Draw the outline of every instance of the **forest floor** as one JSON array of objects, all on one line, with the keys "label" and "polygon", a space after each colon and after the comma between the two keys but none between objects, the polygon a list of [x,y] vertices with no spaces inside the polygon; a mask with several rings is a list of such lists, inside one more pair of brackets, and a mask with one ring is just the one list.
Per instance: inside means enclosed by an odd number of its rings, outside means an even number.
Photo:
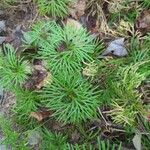
[{"label": "forest floor", "polygon": [[[7,123],[2,118],[2,129],[0,133],[0,138],[2,141],[2,145],[0,145],[0,150],[10,149],[17,150],[24,150],[28,149],[43,150],[72,150],[114,150],[120,149],[129,150],[150,150],[150,4],[149,0],[138,1],[118,0],[77,0],[69,5],[68,13],[65,17],[54,19],[58,24],[62,25],[72,24],[76,29],[84,27],[88,31],[90,35],[98,41],[96,49],[96,63],[85,63],[81,74],[93,85],[98,87],[102,92],[102,98],[103,104],[97,108],[97,116],[93,119],[85,121],[78,125],[71,123],[66,124],[52,117],[53,111],[48,109],[44,106],[38,104],[38,109],[28,112],[28,116],[34,123],[24,125],[24,119],[19,125],[16,115],[20,113],[11,109],[17,104],[15,94],[11,91],[1,88],[0,95],[1,97],[0,114],[6,117],[12,123],[11,136],[17,137],[15,142],[8,136],[10,132],[6,131],[6,135],[3,131]],[[2,0],[0,3],[0,44],[2,48],[6,44],[11,44],[17,52],[18,56],[24,49],[24,34],[33,30],[33,25],[40,21],[48,22],[54,18],[47,14],[41,14],[39,10],[39,5],[31,0],[24,0],[20,1],[15,0],[9,1]],[[32,67],[33,73],[25,85],[27,89],[38,90],[44,88],[49,72],[44,68],[41,60],[35,59],[32,63]],[[57,135],[57,136],[42,136],[40,128],[41,127]],[[136,101],[130,102],[121,102],[125,99],[132,99],[136,92]],[[25,51],[34,53],[34,48],[29,47]],[[17,139],[26,137],[25,141],[21,142]],[[62,142],[60,147],[57,147],[57,140]],[[42,146],[48,144],[49,139],[53,146]],[[66,147],[62,144],[65,140],[68,147]],[[59,46],[60,52],[64,45]],[[139,66],[137,70],[132,68]],[[123,72],[123,68],[128,69]],[[12,134],[13,130],[16,135]],[[5,138],[8,139],[3,143]],[[122,73],[118,71],[122,69]],[[44,138],[46,141],[42,142]],[[64,139],[61,134],[65,137]]]}]

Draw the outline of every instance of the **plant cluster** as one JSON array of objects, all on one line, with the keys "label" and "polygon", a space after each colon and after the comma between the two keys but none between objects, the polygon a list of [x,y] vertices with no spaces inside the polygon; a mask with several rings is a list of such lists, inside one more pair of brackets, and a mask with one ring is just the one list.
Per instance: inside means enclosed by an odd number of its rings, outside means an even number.
[{"label": "plant cluster", "polygon": [[65,123],[74,123],[76,124],[86,120],[89,119],[96,117],[96,110],[100,103],[101,96],[100,98],[99,93],[99,92],[94,89],[86,80],[81,78],[78,74],[73,74],[68,76],[68,74],[59,73],[59,74],[54,77],[54,81],[51,85],[47,85],[42,91],[41,99],[43,99],[43,104],[44,102],[45,106],[51,110],[55,111],[53,115],[56,119]]},{"label": "plant cluster", "polygon": [[[99,90],[90,83],[88,81],[86,78],[82,77],[81,72],[85,62],[88,63],[93,61],[94,51],[96,47],[94,44],[93,39],[87,32],[84,28],[77,29],[70,25],[66,25],[62,27],[54,22],[40,22],[33,26],[33,30],[25,33],[24,37],[25,47],[36,47],[38,52],[34,55],[39,59],[45,60],[46,69],[50,71],[52,75],[52,83],[49,83],[43,87],[40,91],[31,91],[27,89],[24,89],[24,84],[30,76],[31,71],[29,74],[27,67],[30,66],[24,58],[19,58],[12,47],[9,45],[4,46],[2,49],[4,52],[3,57],[1,57],[2,63],[2,67],[6,69],[1,71],[1,75],[2,81],[6,81],[0,84],[7,88],[6,83],[9,82],[9,90],[13,91],[17,99],[16,103],[13,108],[13,112],[15,113],[17,123],[21,125],[26,124],[27,128],[28,127],[34,126],[34,122],[29,117],[31,112],[35,112],[38,110],[39,104],[51,111],[53,111],[52,117],[59,121],[63,122],[63,124],[73,123],[75,125],[85,122],[97,117],[96,109],[100,106],[101,102],[101,95]],[[5,58],[7,60],[4,62]],[[50,140],[50,137],[47,138]],[[10,78],[6,78],[7,76]]]},{"label": "plant cluster", "polygon": [[[104,46],[102,41],[93,37],[86,29],[82,27],[78,28],[71,24],[60,24],[56,21],[41,21],[34,24],[30,31],[24,33],[23,44],[24,50],[20,54],[9,44],[3,44],[0,53],[0,85],[6,90],[10,91],[15,95],[16,101],[11,110],[13,114],[12,119],[21,127],[22,131],[12,130],[13,123],[0,117],[0,123],[3,133],[6,138],[3,143],[16,149],[32,149],[29,145],[28,137],[30,132],[38,130],[41,137],[42,137],[39,145],[40,149],[61,150],[104,150],[109,149],[113,150],[122,148],[120,141],[131,143],[131,138],[135,133],[135,129],[139,130],[139,126],[143,127],[145,132],[149,133],[150,129],[149,118],[149,105],[143,99],[143,93],[148,93],[140,90],[145,80],[149,81],[150,73],[150,53],[149,49],[150,45],[150,34],[144,35],[141,39],[134,29],[133,23],[137,16],[142,6],[148,9],[149,3],[147,0],[139,1],[132,11],[131,7],[132,3],[125,0],[99,1],[91,0],[87,1],[87,7],[86,11],[97,20],[102,21],[101,28],[105,23],[105,27],[118,20],[117,18],[123,15],[122,25],[117,31],[119,35],[125,35],[129,37],[127,46],[128,56],[118,58],[114,56],[105,56],[101,55]],[[53,18],[64,18],[68,13],[68,8],[70,0],[35,0],[38,6],[39,12],[43,15],[47,15]],[[107,141],[103,137],[108,131],[111,137],[111,130],[115,130],[113,127],[117,126],[117,133],[121,131],[126,136],[125,141],[121,140],[117,137]],[[33,118],[32,113],[39,115],[46,109],[50,116],[43,117],[39,123]],[[142,136],[142,143],[145,147],[149,147],[149,138],[147,134]],[[27,82],[35,83],[36,80],[41,85],[34,89],[26,87]],[[48,128],[51,120],[61,124],[63,127]],[[110,14],[107,18],[112,17],[108,22],[103,8],[106,3]],[[72,144],[70,137],[78,139],[78,135],[80,141]],[[30,49],[34,49],[34,55],[30,54]],[[26,56],[26,49],[29,53],[29,57]],[[79,134],[72,132],[72,130],[76,130]],[[128,11],[132,13],[125,14]],[[131,33],[130,37],[127,32]]]},{"label": "plant cluster", "polygon": [[79,29],[75,28],[70,25],[67,25],[63,28],[59,25],[54,22],[49,22],[47,23],[43,22],[39,22],[41,23],[37,23],[33,28],[33,31],[30,32],[25,35],[26,41],[26,42],[30,41],[30,44],[33,45],[35,44],[39,46],[38,51],[39,57],[47,61],[47,64],[50,69],[53,73],[57,72],[61,70],[62,71],[73,72],[78,70],[79,72],[81,69],[82,63],[85,61],[91,61],[92,59],[91,55],[94,51],[94,45],[92,41],[93,40],[91,36],[87,33],[85,29],[81,28]]},{"label": "plant cluster", "polygon": [[27,61],[23,60],[23,58],[17,58],[16,53],[14,49],[11,45],[4,45],[3,49],[1,49],[0,66],[0,76],[1,78],[0,83],[4,88],[9,89],[13,89],[15,87],[21,86],[26,80],[28,76],[31,72],[31,71],[30,67]]},{"label": "plant cluster", "polygon": [[142,6],[148,9],[150,8],[150,1],[148,0],[142,0],[141,3]]},{"label": "plant cluster", "polygon": [[[82,70],[82,66],[83,62],[88,62],[92,61],[92,55],[94,52],[94,45],[92,41],[92,37],[87,33],[85,29],[81,28],[82,29],[77,29],[70,25],[65,25],[67,26],[62,27],[54,22],[44,23],[38,23],[34,28],[34,30],[30,32],[25,35],[27,44],[28,39],[36,39],[29,43],[32,44],[37,44],[38,48],[38,57],[46,61],[46,66],[48,70],[50,70],[53,75],[53,83],[48,85],[42,89],[41,94],[41,98],[44,105],[51,110],[55,111],[53,115],[60,121],[62,121],[65,123],[78,123],[82,121],[86,121],[86,120],[96,116],[96,110],[100,103],[100,95],[86,80],[82,78],[80,71]],[[43,41],[41,38],[45,31],[47,31],[47,35]],[[31,38],[34,36],[35,34],[35,38]],[[37,36],[40,34],[41,36]]]},{"label": "plant cluster", "polygon": [[68,14],[68,5],[70,1],[71,0],[48,0],[50,1],[44,0],[37,0],[38,8],[39,8],[39,12],[43,15],[49,15],[55,18],[58,17],[62,18]]}]

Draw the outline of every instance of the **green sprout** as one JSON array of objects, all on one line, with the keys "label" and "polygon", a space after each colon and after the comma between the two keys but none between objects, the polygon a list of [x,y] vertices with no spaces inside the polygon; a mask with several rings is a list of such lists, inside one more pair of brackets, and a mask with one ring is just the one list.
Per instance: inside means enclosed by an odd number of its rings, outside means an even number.
[{"label": "green sprout", "polygon": [[142,0],[141,3],[141,5],[145,8],[150,8],[150,1],[148,0]]},{"label": "green sprout", "polygon": [[46,41],[43,43],[41,43],[41,47],[38,52],[42,59],[46,60],[48,65],[50,66],[51,71],[56,72],[60,70],[68,71],[69,72],[80,71],[82,66],[82,63],[85,62],[89,62],[92,60],[91,55],[94,51],[94,45],[92,41],[93,39],[86,31],[86,30],[82,28],[78,29],[74,27],[71,25],[67,25],[63,28],[55,23],[56,24],[52,26],[50,36],[47,37],[47,41]]},{"label": "green sprout", "polygon": [[41,92],[41,97],[44,105],[51,110],[55,111],[54,112],[53,116],[58,120],[63,122],[64,123],[75,123],[73,124],[79,123],[88,119],[93,119],[96,115],[96,110],[100,103],[100,96],[99,92],[94,89],[85,79],[83,79],[76,74],[69,74],[71,75],[65,74],[59,73],[59,74],[55,76],[53,83],[44,88]]},{"label": "green sprout", "polygon": [[0,78],[1,76],[0,84],[5,88],[9,89],[13,89],[13,87],[21,86],[26,80],[28,78],[28,74],[30,74],[31,73],[30,68],[28,62],[23,60],[23,58],[18,58],[15,51],[11,45],[7,44],[6,46],[5,44],[3,49],[0,49],[3,50],[5,55],[2,54],[2,52],[1,50],[0,63]]},{"label": "green sprout", "polygon": [[20,124],[25,124],[30,126],[30,124],[32,124],[30,117],[29,117],[31,112],[33,112],[37,111],[38,105],[38,98],[37,98],[38,96],[36,92],[32,91],[25,90],[20,88],[21,89],[17,88],[19,89],[16,88],[14,91],[16,99],[16,103],[13,107],[13,111],[16,115],[16,121]]},{"label": "green sprout", "polygon": [[49,15],[55,18],[58,17],[62,18],[68,14],[68,5],[70,1],[71,0],[39,0],[37,1],[38,5],[39,12],[43,15]]},{"label": "green sprout", "polygon": [[13,127],[14,123],[13,125],[13,121],[3,116],[0,116],[0,124],[1,132],[2,132],[4,137],[1,141],[1,144],[3,144],[7,147],[3,149],[13,149],[18,150],[22,149],[23,150],[29,150],[29,149],[26,144],[27,140],[26,141],[25,135],[21,130],[16,131]]},{"label": "green sprout", "polygon": [[49,131],[46,129],[44,129],[43,132],[43,139],[41,147],[42,150],[48,149],[53,150],[66,150],[67,148],[67,137],[59,133],[53,133]]}]

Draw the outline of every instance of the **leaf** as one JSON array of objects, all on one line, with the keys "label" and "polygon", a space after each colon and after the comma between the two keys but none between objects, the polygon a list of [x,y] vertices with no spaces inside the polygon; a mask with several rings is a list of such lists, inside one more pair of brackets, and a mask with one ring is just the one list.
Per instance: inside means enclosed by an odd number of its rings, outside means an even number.
[{"label": "leaf", "polygon": [[69,10],[69,14],[74,18],[77,19],[81,17],[83,14],[84,16],[84,12],[86,8],[86,1],[84,0],[77,0],[73,2],[72,2]]},{"label": "leaf", "polygon": [[146,10],[142,12],[138,18],[136,24],[136,28],[142,32],[143,33],[145,33],[150,32],[150,10]]},{"label": "leaf", "polygon": [[102,54],[104,56],[110,54],[121,57],[124,56],[126,56],[128,54],[126,49],[124,45],[124,38],[120,38],[118,39],[117,39],[111,42],[110,43],[107,48]]},{"label": "leaf", "polygon": [[30,113],[30,117],[32,117],[36,119],[40,122],[46,118],[50,116],[51,112],[49,111],[43,110],[45,111],[36,112],[32,112]]},{"label": "leaf", "polygon": [[142,135],[140,133],[136,133],[132,141],[133,141],[134,146],[136,149],[137,150],[141,150],[141,139]]},{"label": "leaf", "polygon": [[33,66],[34,70],[32,75],[27,81],[24,86],[26,89],[40,89],[45,86],[45,85],[49,83],[49,85],[52,81],[52,78],[50,73],[48,72],[47,71],[44,67],[43,64],[37,64],[39,65],[35,65]]}]

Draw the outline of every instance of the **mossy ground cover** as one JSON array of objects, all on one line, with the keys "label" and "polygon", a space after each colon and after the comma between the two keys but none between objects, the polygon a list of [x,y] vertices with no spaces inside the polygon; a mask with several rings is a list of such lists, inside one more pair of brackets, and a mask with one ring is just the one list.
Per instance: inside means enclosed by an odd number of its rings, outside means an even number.
[{"label": "mossy ground cover", "polygon": [[[70,0],[33,0],[26,1],[12,0],[2,1],[0,7],[1,12],[0,15],[0,41],[1,45],[0,58],[0,85],[5,92],[13,96],[14,103],[10,106],[8,111],[1,115],[0,120],[1,131],[3,136],[1,141],[6,147],[6,149],[11,148],[15,150],[105,150],[139,149],[149,150],[150,144],[150,43],[150,4],[149,0],[132,1],[126,0],[78,0],[74,1]],[[1,108],[8,104],[5,95],[3,100],[5,105],[2,104]]]}]

